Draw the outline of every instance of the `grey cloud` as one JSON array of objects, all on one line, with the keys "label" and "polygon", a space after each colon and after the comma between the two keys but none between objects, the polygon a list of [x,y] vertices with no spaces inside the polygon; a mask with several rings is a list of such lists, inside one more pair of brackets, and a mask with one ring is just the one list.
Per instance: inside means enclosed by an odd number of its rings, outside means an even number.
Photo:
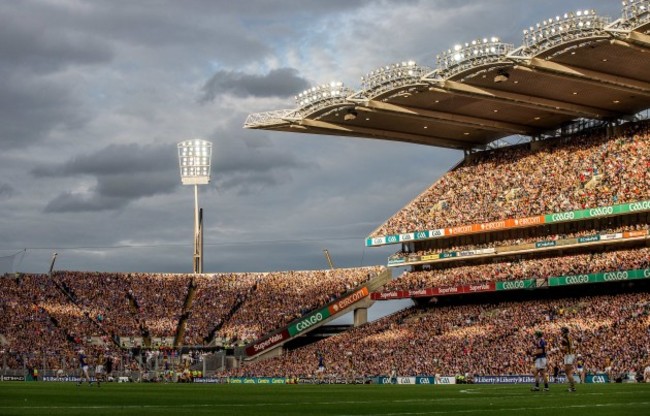
[{"label": "grey cloud", "polygon": [[[138,199],[170,193],[180,185],[176,147],[172,144],[143,145],[135,144],[110,145],[94,153],[78,156],[59,164],[54,164],[35,168],[31,172],[35,177],[44,178],[90,176],[95,177],[96,185],[85,194],[68,192],[62,193],[48,203],[45,212],[72,212],[117,210]],[[268,147],[263,149],[245,146],[242,141],[222,141],[214,140],[213,180],[220,190],[231,190],[238,194],[247,194],[290,181],[294,170],[306,169],[308,165],[293,155]],[[222,132],[218,137],[229,137],[233,135]]]},{"label": "grey cloud", "polygon": [[10,184],[4,183],[0,183],[0,198],[9,198],[16,194],[16,190]]},{"label": "grey cloud", "polygon": [[47,213],[67,213],[92,212],[111,210],[124,207],[129,201],[124,198],[111,198],[96,194],[94,194],[89,197],[84,197],[83,195],[70,193],[63,193],[58,196],[47,204],[44,211]]},{"label": "grey cloud", "polygon": [[51,12],[53,6],[40,3],[37,9],[30,10],[21,2],[0,2],[0,102],[0,150],[26,147],[43,140],[52,129],[59,128],[73,128],[83,124],[87,116],[74,94],[75,89],[64,76],[52,76],[72,66],[97,64],[109,61],[112,57],[112,52],[107,42],[92,34],[79,32],[60,22]]},{"label": "grey cloud", "polygon": [[260,97],[285,97],[293,95],[309,87],[309,82],[305,79],[299,76],[297,70],[292,68],[280,68],[272,70],[266,75],[247,74],[242,72],[221,70],[216,72],[206,83],[202,90],[203,94],[201,98],[202,102],[213,101],[219,94],[228,93],[243,97],[249,96]]},{"label": "grey cloud", "polygon": [[81,155],[61,164],[55,164],[48,166],[35,168],[32,172],[36,177],[51,176],[72,176],[80,174],[97,175],[97,176],[130,173],[166,171],[177,165],[176,150],[173,145],[141,145],[133,143],[133,144],[110,145],[92,154]]},{"label": "grey cloud", "polygon": [[[59,19],[56,15],[63,12],[63,8],[42,4],[38,10],[28,10],[19,2],[3,2],[0,6],[0,54],[3,58],[0,64],[0,68],[6,69],[11,66],[19,68],[23,70],[27,69],[38,73],[54,71],[71,64],[95,64],[109,61],[112,57],[112,51],[107,42],[87,32],[81,32],[73,29]],[[66,9],[66,16],[74,15],[71,9]]]},{"label": "grey cloud", "polygon": [[81,155],[65,162],[33,169],[32,174],[37,177],[75,177],[81,175],[88,175],[96,177],[97,185],[86,194],[81,194],[68,192],[61,194],[48,203],[45,212],[75,212],[112,210],[121,209],[134,200],[159,194],[171,193],[178,185],[176,150],[173,145],[149,145],[127,144],[125,145],[110,145],[92,154]]},{"label": "grey cloud", "polygon": [[121,209],[131,202],[138,199],[172,192],[178,185],[178,178],[172,174],[170,167],[163,175],[158,172],[121,173],[97,176],[97,186],[87,194],[83,194],[67,192],[61,194],[49,202],[45,208],[45,212],[78,212],[116,210]]},{"label": "grey cloud", "polygon": [[82,124],[86,117],[85,112],[78,107],[78,103],[65,86],[53,82],[40,80],[32,78],[27,79],[10,76],[0,78],[0,149],[24,148],[36,142],[41,141],[48,132],[57,127],[73,127]]},{"label": "grey cloud", "polygon": [[[241,195],[246,195],[266,188],[280,185],[292,181],[295,172],[318,168],[316,163],[302,160],[297,150],[283,143],[273,144],[269,139],[269,133],[242,129],[239,120],[233,119],[233,125],[225,131],[217,131],[212,135],[220,139],[214,140],[213,161],[213,178],[218,188],[222,190],[231,190]],[[230,137],[233,139],[221,139],[225,137]]]}]

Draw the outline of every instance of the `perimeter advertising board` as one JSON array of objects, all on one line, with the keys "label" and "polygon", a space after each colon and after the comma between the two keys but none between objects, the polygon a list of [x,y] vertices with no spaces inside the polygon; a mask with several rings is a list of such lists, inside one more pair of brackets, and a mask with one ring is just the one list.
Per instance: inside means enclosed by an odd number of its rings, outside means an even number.
[{"label": "perimeter advertising board", "polygon": [[248,356],[252,356],[260,353],[265,351],[290,338],[289,333],[286,328],[280,332],[263,339],[252,344],[247,347],[245,351]]},{"label": "perimeter advertising board", "polygon": [[548,214],[524,218],[514,218],[480,224],[471,224],[435,230],[415,231],[410,233],[367,238],[365,243],[367,247],[402,243],[404,242],[422,240],[452,236],[503,230],[512,228],[527,227],[537,225],[605,217],[636,212],[650,211],[650,200],[644,200],[635,202],[609,206],[598,207],[587,209]]}]

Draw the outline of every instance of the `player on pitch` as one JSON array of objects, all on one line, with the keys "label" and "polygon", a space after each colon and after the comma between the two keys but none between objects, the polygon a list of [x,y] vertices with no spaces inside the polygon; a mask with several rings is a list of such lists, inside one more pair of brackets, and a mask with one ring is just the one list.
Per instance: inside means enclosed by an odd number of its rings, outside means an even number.
[{"label": "player on pitch", "polygon": [[561,350],[564,355],[564,363],[566,376],[569,383],[569,392],[575,392],[575,380],[573,375],[574,371],[575,356],[573,348],[573,344],[569,336],[569,327],[562,327],[561,329],[562,337],[561,335],[560,346]]},{"label": "player on pitch", "polygon": [[535,331],[534,350],[533,355],[535,359],[535,386],[531,387],[531,391],[540,391],[539,386],[541,380],[544,384],[544,391],[549,391],[547,375],[547,361],[546,350],[547,344],[543,337],[542,331]]}]

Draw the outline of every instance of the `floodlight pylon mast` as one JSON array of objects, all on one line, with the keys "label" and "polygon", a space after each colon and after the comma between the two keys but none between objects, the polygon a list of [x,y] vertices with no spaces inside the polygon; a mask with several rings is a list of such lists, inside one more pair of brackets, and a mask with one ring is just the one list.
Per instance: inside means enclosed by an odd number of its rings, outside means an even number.
[{"label": "floodlight pylon mast", "polygon": [[323,252],[330,267],[330,269],[334,270],[335,268],[330,255],[328,249],[323,249]]},{"label": "floodlight pylon mast", "polygon": [[179,165],[181,178],[183,185],[194,185],[194,212],[193,265],[193,273],[198,274],[203,273],[203,239],[202,210],[199,209],[198,196],[198,185],[209,183],[211,171],[212,143],[208,141],[199,139],[189,139],[178,144]]},{"label": "floodlight pylon mast", "polygon": [[196,274],[202,273],[202,248],[200,242],[200,233],[198,195],[198,186],[196,183],[194,186],[194,239],[193,272]]}]

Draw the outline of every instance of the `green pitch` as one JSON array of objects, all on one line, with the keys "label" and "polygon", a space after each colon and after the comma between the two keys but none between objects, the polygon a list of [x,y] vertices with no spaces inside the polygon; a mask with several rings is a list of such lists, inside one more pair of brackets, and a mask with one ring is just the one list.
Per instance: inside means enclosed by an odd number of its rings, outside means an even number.
[{"label": "green pitch", "polygon": [[645,415],[650,407],[650,384],[599,384],[579,385],[577,393],[567,393],[565,385],[551,385],[551,392],[529,392],[529,385],[460,385],[438,386],[416,385],[251,385],[106,384],[100,387],[84,385],[78,388],[74,383],[50,383],[0,382],[0,415],[66,415],[157,415],[332,415],[508,415],[581,416],[634,414]]}]

